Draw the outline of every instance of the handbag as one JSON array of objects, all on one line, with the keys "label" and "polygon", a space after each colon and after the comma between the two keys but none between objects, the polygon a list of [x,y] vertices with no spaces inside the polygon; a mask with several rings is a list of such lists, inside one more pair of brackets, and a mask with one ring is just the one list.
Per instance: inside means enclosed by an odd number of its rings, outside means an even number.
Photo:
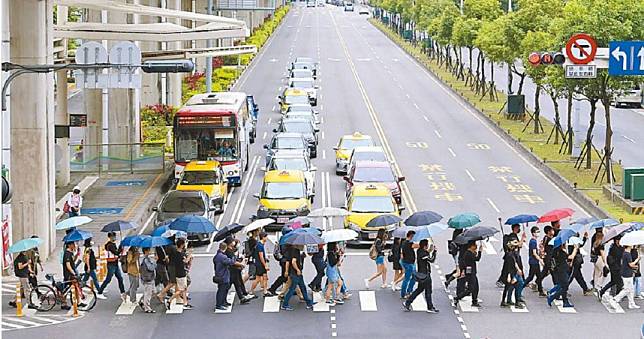
[{"label": "handbag", "polygon": [[254,262],[250,262],[248,266],[249,281],[250,280],[255,280],[256,276],[256,269],[257,271],[256,263]]},{"label": "handbag", "polygon": [[421,272],[416,271],[415,273],[414,271],[414,278],[416,282],[421,283],[425,281],[429,277],[427,273]]},{"label": "handbag", "polygon": [[388,262],[393,263],[394,261],[393,253],[389,253],[391,254],[388,254],[387,259]]},{"label": "handbag", "polygon": [[591,254],[590,258],[590,262],[592,263],[596,263],[598,260],[598,255],[592,254]]},{"label": "handbag", "polygon": [[220,284],[224,283],[224,279],[223,278],[216,275],[214,275],[212,279],[214,284]]},{"label": "handbag", "polygon": [[65,213],[69,213],[70,209],[70,206],[66,200],[63,207],[63,212]]}]

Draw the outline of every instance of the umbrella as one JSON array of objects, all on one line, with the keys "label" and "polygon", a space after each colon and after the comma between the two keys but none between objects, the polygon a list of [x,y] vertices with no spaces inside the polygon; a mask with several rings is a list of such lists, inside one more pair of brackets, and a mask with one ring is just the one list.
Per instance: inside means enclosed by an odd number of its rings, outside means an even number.
[{"label": "umbrella", "polygon": [[593,229],[616,226],[620,224],[619,221],[612,219],[603,219],[590,223],[590,228]]},{"label": "umbrella", "polygon": [[63,238],[63,242],[70,242],[83,241],[87,239],[92,237],[92,235],[90,232],[79,230],[74,230],[68,234]]},{"label": "umbrella", "polygon": [[403,220],[399,217],[395,215],[389,214],[383,214],[375,217],[369,221],[366,225],[366,227],[380,227],[392,225],[401,221]]},{"label": "umbrella", "polygon": [[321,232],[321,230],[317,228],[299,228],[288,233],[280,238],[279,244],[282,245],[286,244],[286,242],[289,238],[294,236],[297,234],[308,233],[316,236],[320,236]]},{"label": "umbrella", "polygon": [[75,217],[68,218],[64,220],[63,220],[56,224],[55,229],[58,230],[63,230],[84,225],[94,220],[86,216],[77,216]]},{"label": "umbrella", "polygon": [[9,253],[17,253],[29,250],[30,249],[35,248],[40,245],[43,241],[42,239],[38,238],[27,238],[19,241],[10,246],[8,250]]},{"label": "umbrella", "polygon": [[644,229],[644,223],[640,222],[629,222],[628,224],[632,225],[631,226],[631,230],[634,231],[640,230]]},{"label": "umbrella", "polygon": [[580,245],[584,242],[583,241],[581,238],[573,236],[574,237],[569,238],[568,243],[568,245]]},{"label": "umbrella", "polygon": [[138,241],[136,240],[145,237],[146,237],[146,235],[131,235],[133,236],[128,236],[122,239],[121,244],[123,246],[135,246],[131,243]]},{"label": "umbrella", "polygon": [[539,223],[558,221],[565,218],[572,216],[574,212],[575,211],[569,208],[563,208],[561,209],[556,209],[548,212],[540,217],[538,220]]},{"label": "umbrella", "polygon": [[286,244],[297,245],[304,245],[325,244],[324,240],[319,236],[308,232],[294,232],[289,233],[294,235],[288,237],[285,242]]},{"label": "umbrella", "polygon": [[581,218],[576,220],[571,223],[576,224],[580,224],[587,225],[595,222],[599,220],[598,219],[594,217],[584,217],[586,218]]},{"label": "umbrella", "polygon": [[292,225],[299,222],[302,226],[305,225],[310,225],[311,222],[310,221],[306,216],[299,216],[294,218],[293,218],[288,221],[283,225],[287,226],[291,226],[292,228]]},{"label": "umbrella", "polygon": [[462,229],[466,228],[471,227],[481,222],[480,217],[475,213],[464,213],[456,215],[448,220],[448,224],[450,228],[458,229]]},{"label": "umbrella", "polygon": [[326,217],[341,217],[348,216],[350,213],[346,210],[341,208],[331,207],[322,207],[324,208],[319,208],[311,211],[307,216],[311,218]]},{"label": "umbrella", "polygon": [[569,225],[568,229],[575,231],[575,233],[579,233],[583,231],[585,226],[586,225],[578,223],[574,223],[570,225]]},{"label": "umbrella", "polygon": [[351,240],[357,238],[359,234],[356,231],[348,229],[338,229],[336,230],[327,231],[321,236],[325,243],[334,242],[346,241]]},{"label": "umbrella", "polygon": [[608,228],[602,233],[604,234],[603,243],[605,243],[627,231],[631,228],[631,225],[627,223],[623,224],[621,224]]},{"label": "umbrella", "polygon": [[302,222],[298,221],[294,221],[296,222],[291,223],[289,226],[294,230],[303,228],[303,226]]},{"label": "umbrella", "polygon": [[512,217],[506,220],[505,225],[521,224],[525,223],[534,222],[538,220],[539,218],[535,215],[521,214]]},{"label": "umbrella", "polygon": [[151,234],[153,236],[159,236],[163,235],[166,231],[170,230],[169,225],[164,225],[156,227]]},{"label": "umbrella", "polygon": [[393,231],[392,236],[395,238],[406,238],[407,232],[412,231],[417,232],[415,231],[419,228],[412,226],[405,226],[407,225],[399,227],[398,227]]},{"label": "umbrella", "polygon": [[562,229],[555,238],[551,239],[548,244],[554,246],[555,248],[560,246],[565,243],[572,237],[577,234],[577,232],[571,229]]},{"label": "umbrella", "polygon": [[454,241],[457,244],[461,245],[466,244],[472,241],[482,240],[492,236],[500,231],[495,228],[484,226],[477,226],[465,230],[465,231],[456,237]]},{"label": "umbrella", "polygon": [[147,248],[164,246],[166,245],[173,244],[171,240],[167,238],[158,236],[146,236],[146,237],[141,240],[142,241],[137,242],[137,247]]},{"label": "umbrella", "polygon": [[187,233],[211,233],[217,231],[213,223],[205,217],[192,215],[184,215],[174,220],[168,227],[172,230],[178,230],[183,231]]},{"label": "umbrella", "polygon": [[636,231],[628,232],[621,238],[620,243],[621,245],[626,246],[643,245],[644,243],[644,230],[638,230]]},{"label": "umbrella", "polygon": [[128,221],[118,220],[116,221],[108,224],[104,226],[101,230],[101,232],[120,232],[125,230],[132,229],[138,227],[133,223]]},{"label": "umbrella", "polygon": [[413,242],[420,242],[421,240],[431,238],[448,229],[448,225],[440,223],[435,223],[425,226],[421,226],[415,229],[416,233],[412,239]]},{"label": "umbrella", "polygon": [[431,211],[420,211],[412,214],[404,221],[405,225],[410,226],[424,226],[436,223],[443,219],[443,216],[435,212]]},{"label": "umbrella", "polygon": [[240,231],[244,228],[244,225],[242,225],[237,223],[233,223],[225,226],[220,229],[215,236],[214,235],[213,241],[221,241],[228,237],[229,236],[236,233]]},{"label": "umbrella", "polygon": [[264,227],[273,223],[275,223],[275,220],[270,218],[265,218],[261,219],[258,219],[252,222],[243,228],[242,232],[245,234]]},{"label": "umbrella", "polygon": [[160,235],[152,235],[155,236],[160,236],[168,238],[175,236],[177,238],[187,238],[187,233],[183,231],[170,229]]}]

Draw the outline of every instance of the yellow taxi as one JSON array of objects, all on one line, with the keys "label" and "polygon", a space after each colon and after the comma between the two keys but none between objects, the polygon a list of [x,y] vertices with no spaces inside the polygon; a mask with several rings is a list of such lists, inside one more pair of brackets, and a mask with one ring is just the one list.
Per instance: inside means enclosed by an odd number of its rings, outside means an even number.
[{"label": "yellow taxi", "polygon": [[[356,231],[359,235],[357,239],[348,241],[348,244],[359,245],[372,243],[376,237],[378,230],[382,227],[367,227],[366,224],[372,219],[383,214],[389,214],[399,216],[401,212],[405,208],[398,206],[391,193],[390,189],[384,185],[376,184],[355,184],[347,200],[347,209],[350,214],[344,218],[344,227]],[[398,225],[386,226],[387,233],[391,233]]]},{"label": "yellow taxi", "polygon": [[313,195],[307,187],[307,181],[304,173],[299,170],[272,170],[265,173],[260,193],[253,195],[260,200],[256,216],[253,218],[273,218],[276,222],[273,226],[280,226],[295,217],[308,215],[311,209]]},{"label": "yellow taxi", "polygon": [[280,112],[283,114],[285,114],[291,104],[310,104],[309,100],[309,96],[306,90],[298,88],[286,88],[283,93],[279,96]]},{"label": "yellow taxi", "polygon": [[373,139],[369,135],[365,135],[359,132],[354,132],[353,134],[347,135],[341,137],[336,147],[334,147],[336,159],[336,175],[342,175],[347,173],[349,163],[349,159],[354,148],[359,147],[364,147],[375,146]]},{"label": "yellow taxi", "polygon": [[219,213],[223,212],[228,193],[228,182],[222,168],[221,164],[217,161],[192,161],[186,165],[177,184],[176,190],[183,191],[202,191],[206,193],[210,200],[210,207]]}]

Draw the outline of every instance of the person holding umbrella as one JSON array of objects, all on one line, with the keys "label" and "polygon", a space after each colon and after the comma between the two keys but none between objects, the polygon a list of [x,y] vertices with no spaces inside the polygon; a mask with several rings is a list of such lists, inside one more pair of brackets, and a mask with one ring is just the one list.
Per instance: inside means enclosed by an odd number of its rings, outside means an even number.
[{"label": "person holding umbrella", "polygon": [[412,242],[412,239],[415,234],[415,231],[411,230],[407,232],[406,238],[403,242],[401,246],[402,257],[401,260],[401,265],[404,270],[404,277],[401,288],[401,299],[404,299],[410,296],[414,288],[415,280],[414,282],[413,277],[415,270],[415,264],[416,258],[414,250],[415,249],[419,248],[419,245]]},{"label": "person holding umbrella", "polygon": [[609,270],[610,275],[610,279],[609,283],[604,286],[599,292],[599,298],[602,299],[607,291],[612,288],[615,288],[615,294],[617,294],[622,290],[623,286],[623,280],[621,274],[622,260],[624,249],[620,244],[621,236],[613,237],[613,243],[610,248],[607,257],[607,262]]},{"label": "person holding umbrella", "polygon": [[281,244],[281,238],[293,231],[290,227],[284,226],[281,231],[281,236],[279,240],[275,242],[274,258],[279,262],[281,269],[281,273],[270,287],[267,292],[266,296],[275,296],[279,287],[287,282],[288,278],[288,272],[286,268],[287,257],[287,253],[286,244]]},{"label": "person holding umbrella", "polygon": [[[506,253],[504,256],[504,263],[502,271],[502,279],[505,285],[500,306],[503,307],[508,307],[512,305],[519,309],[525,308],[521,301],[521,292],[520,279],[521,269],[517,261],[517,255],[514,254],[518,251],[520,242],[516,240],[513,240],[506,244]],[[512,292],[515,291],[515,302],[512,304]]]},{"label": "person holding umbrella", "polygon": [[400,263],[401,257],[401,238],[395,237],[392,244],[391,249],[390,257],[389,261],[392,262],[392,267],[394,272],[394,276],[392,280],[391,287],[393,292],[394,292],[400,289],[397,285],[404,279],[404,272],[402,267]]},{"label": "person holding umbrella", "polygon": [[437,252],[435,248],[430,250],[428,239],[424,239],[420,241],[416,254],[418,271],[415,274],[415,278],[418,282],[418,286],[412,293],[403,303],[403,311],[411,311],[411,305],[416,298],[423,292],[425,292],[425,299],[427,306],[427,313],[437,313],[440,311],[434,307],[432,300],[431,264],[435,261]]},{"label": "person holding umbrella", "polygon": [[97,291],[97,298],[102,299],[107,299],[103,292],[112,279],[112,277],[116,277],[122,300],[125,302],[127,297],[123,281],[121,270],[119,267],[119,258],[123,249],[116,246],[116,233],[112,231],[108,233],[108,241],[104,246],[107,256],[107,274],[105,279]]},{"label": "person holding umbrella", "polygon": [[364,279],[365,285],[368,290],[369,288],[369,283],[373,280],[380,276],[381,276],[382,282],[381,288],[383,289],[389,287],[386,283],[387,279],[387,270],[385,264],[385,257],[384,253],[385,243],[387,239],[386,231],[383,227],[378,230],[377,236],[375,240],[373,245],[372,245],[376,255],[375,261],[377,269],[377,272],[369,278]]},{"label": "person holding umbrella", "polygon": [[634,275],[634,270],[638,268],[638,265],[640,261],[640,257],[633,259],[631,254],[632,246],[628,245],[624,246],[624,250],[622,256],[621,275],[623,282],[623,288],[613,299],[614,303],[619,303],[624,297],[628,297],[629,306],[628,304],[629,309],[639,309],[641,306],[636,305],[634,301],[634,285],[633,281]]},{"label": "person holding umbrella", "polygon": [[[327,283],[325,295],[325,299],[326,303],[332,305],[339,304],[343,304],[344,302],[341,296],[341,290],[343,282],[339,275],[338,267],[342,261],[342,257],[337,248],[337,243],[333,242],[328,243],[326,273],[327,279]],[[330,299],[333,293],[334,299]]]},{"label": "person holding umbrella", "polygon": [[569,266],[568,261],[572,261],[577,253],[578,249],[578,245],[574,245],[572,253],[568,254],[566,251],[565,246],[566,239],[558,236],[552,240],[554,249],[552,254],[554,265],[552,273],[556,284],[548,295],[547,300],[548,306],[552,306],[552,302],[556,299],[562,298],[564,308],[575,307],[568,299],[569,275]]},{"label": "person holding umbrella", "polygon": [[445,283],[444,281],[445,288],[448,288],[451,282],[456,279],[459,275],[458,268],[459,267],[458,263],[462,254],[464,254],[466,247],[460,246],[453,241],[465,230],[463,229],[454,229],[451,240],[448,240],[448,252],[452,257],[454,261],[454,265],[455,267],[453,271],[445,275]]},{"label": "person holding umbrella", "polygon": [[[537,277],[536,282],[540,297],[547,297],[547,295],[543,289],[543,280],[551,273],[552,269],[552,256],[554,248],[549,242],[554,238],[554,230],[551,225],[544,226],[544,236],[542,239],[541,245],[543,249],[544,255],[544,262],[543,269]],[[552,276],[553,285],[555,283],[554,275]]]},{"label": "person holding umbrella", "polygon": [[216,303],[214,311],[221,310],[226,310],[229,305],[226,300],[227,295],[230,288],[230,272],[229,267],[233,265],[243,268],[242,264],[226,256],[225,252],[228,246],[225,242],[221,242],[217,253],[213,259],[214,271],[213,282],[217,284]]},{"label": "person holding umbrella", "polygon": [[471,293],[472,299],[472,307],[481,307],[478,301],[478,297],[479,287],[477,275],[477,263],[481,258],[481,251],[474,240],[467,244],[467,248],[464,253],[459,262],[459,275],[457,287],[457,293],[454,299],[454,307],[457,307],[459,301],[466,296]]},{"label": "person holding umbrella", "polygon": [[311,244],[320,244],[324,242],[319,236],[305,232],[295,234],[285,242],[294,246],[290,250],[290,261],[287,263],[289,276],[291,279],[291,284],[284,298],[281,308],[283,310],[290,311],[294,310],[288,303],[298,286],[307,305],[307,309],[312,309],[315,302],[308,295],[305,282],[304,284],[302,269],[303,271],[303,257],[300,252],[301,251],[300,247]]},{"label": "person holding umbrella", "polygon": [[228,267],[230,275],[230,280],[231,284],[235,287],[235,291],[237,295],[240,300],[240,304],[244,305],[249,303],[254,297],[248,294],[242,280],[242,270],[244,266],[242,263],[242,259],[238,257],[238,240],[232,236],[228,236],[224,241],[227,245],[226,249],[224,253],[228,258],[233,259],[235,263],[239,263],[241,265],[229,265]]},{"label": "person holding umbrella", "polygon": [[253,253],[253,261],[255,264],[256,269],[255,273],[256,279],[252,284],[250,293],[254,295],[255,293],[255,289],[259,284],[263,295],[267,294],[268,290],[268,273],[270,269],[268,263],[269,261],[266,255],[265,246],[267,239],[267,232],[261,231],[258,235],[258,240],[255,246]]},{"label": "person holding umbrella", "polygon": [[152,254],[151,255],[150,247],[143,247],[143,258],[140,264],[140,272],[141,280],[143,287],[143,299],[140,305],[145,313],[155,313],[155,310],[151,308],[150,304],[152,296],[154,293],[155,280],[156,272],[156,261]]},{"label": "person holding umbrella", "polygon": [[[503,236],[503,247],[504,253],[508,253],[510,250],[516,257],[517,255],[516,261],[521,270],[523,269],[520,254],[516,251],[511,250],[508,245],[511,241],[515,241],[519,242],[519,248],[521,248],[526,239],[526,235],[527,234],[523,233],[520,240],[518,235],[520,232],[520,224],[512,224],[511,228],[512,232],[508,234]],[[501,274],[497,280],[497,286],[500,287],[507,286],[505,280],[504,273],[502,270]]]},{"label": "person holding umbrella", "polygon": [[130,303],[135,304],[137,303],[136,293],[138,289],[139,285],[140,275],[140,264],[139,259],[140,257],[138,247],[134,246],[130,246],[126,254],[127,272],[129,280],[129,287],[128,292]]},{"label": "person holding umbrella", "polygon": [[[26,251],[20,251],[17,256],[15,256],[13,263],[15,276],[19,279],[21,287],[21,292],[22,300],[25,300],[26,296],[30,296],[31,288],[29,279],[34,273],[31,267],[32,262],[27,256]],[[29,303],[28,307],[32,309],[37,309],[37,307],[31,303],[31,298],[27,298],[29,299]],[[16,307],[16,301],[15,296],[13,300],[8,303],[12,307]]]}]

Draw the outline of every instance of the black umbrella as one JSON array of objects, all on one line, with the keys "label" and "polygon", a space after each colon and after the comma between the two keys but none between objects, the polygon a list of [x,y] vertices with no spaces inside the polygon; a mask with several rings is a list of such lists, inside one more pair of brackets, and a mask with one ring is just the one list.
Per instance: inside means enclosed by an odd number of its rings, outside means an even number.
[{"label": "black umbrella", "polygon": [[133,223],[128,221],[118,220],[105,225],[101,230],[101,232],[121,232],[130,229],[137,228],[136,224]]},{"label": "black umbrella", "polygon": [[375,217],[369,221],[366,225],[368,227],[382,227],[392,225],[398,223],[403,220],[401,218],[395,215],[389,214],[384,214]]},{"label": "black umbrella", "polygon": [[420,211],[414,213],[405,220],[405,225],[410,226],[424,226],[432,224],[438,222],[443,219],[443,216],[435,212],[431,211]]},{"label": "black umbrella", "polygon": [[294,230],[294,235],[290,236],[285,242],[286,244],[297,245],[306,245],[325,244],[324,240],[319,236],[308,232],[301,232],[295,233]]},{"label": "black umbrella", "polygon": [[476,226],[466,230],[455,238],[454,243],[461,245],[463,245],[473,241],[482,240],[492,236],[500,231],[492,227],[482,226]]},{"label": "black umbrella", "polygon": [[229,236],[236,233],[240,231],[244,228],[244,225],[238,224],[239,223],[235,223],[224,226],[220,229],[216,234],[213,239],[213,241],[221,241],[228,237]]}]

